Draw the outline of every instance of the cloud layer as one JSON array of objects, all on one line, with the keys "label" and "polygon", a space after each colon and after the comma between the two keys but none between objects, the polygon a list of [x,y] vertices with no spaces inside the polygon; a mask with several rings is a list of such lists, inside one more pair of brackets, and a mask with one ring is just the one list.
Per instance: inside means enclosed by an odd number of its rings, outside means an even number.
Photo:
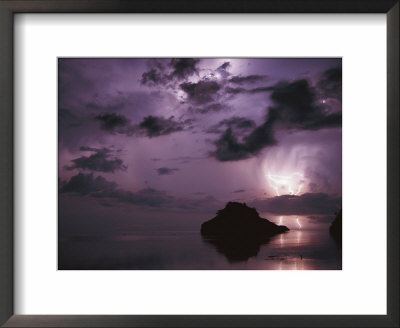
[{"label": "cloud layer", "polygon": [[342,198],[336,195],[331,195],[323,193],[306,193],[298,196],[294,195],[286,195],[278,196],[261,200],[252,201],[251,205],[262,211],[265,211],[269,213],[283,215],[333,215],[341,206]]},{"label": "cloud layer", "polygon": [[143,207],[166,209],[191,210],[199,209],[203,210],[207,209],[211,206],[216,204],[216,200],[210,196],[206,196],[202,198],[191,199],[174,197],[166,192],[152,188],[147,188],[141,189],[135,192],[119,188],[115,182],[111,182],[100,176],[95,177],[93,173],[87,174],[80,173],[71,177],[69,181],[60,182],[60,193],[67,193],[84,196],[88,196],[99,199],[109,201],[106,206],[116,206],[120,203]]},{"label": "cloud layer", "polygon": [[113,173],[118,170],[126,171],[127,166],[123,164],[122,160],[116,157],[112,158],[113,150],[106,148],[101,149],[81,146],[80,151],[93,152],[90,156],[82,156],[78,158],[72,160],[72,165],[67,166],[63,167],[68,170],[80,169],[85,170],[95,171],[102,172],[109,172]]}]

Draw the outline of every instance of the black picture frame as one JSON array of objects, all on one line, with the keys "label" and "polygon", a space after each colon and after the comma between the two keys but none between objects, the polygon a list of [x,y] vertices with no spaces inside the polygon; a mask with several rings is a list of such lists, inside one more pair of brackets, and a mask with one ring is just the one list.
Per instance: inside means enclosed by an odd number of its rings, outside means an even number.
[{"label": "black picture frame", "polygon": [[[204,0],[200,1],[170,0],[29,0],[0,0],[0,197],[0,324],[6,327],[176,327],[344,327],[399,327],[399,152],[399,0]],[[15,13],[385,13],[387,18],[387,196],[387,315],[253,315],[249,316],[211,315],[147,315],[93,315],[15,315],[13,303],[14,278],[13,263],[13,176],[13,156],[14,152],[13,135],[13,21]]]}]

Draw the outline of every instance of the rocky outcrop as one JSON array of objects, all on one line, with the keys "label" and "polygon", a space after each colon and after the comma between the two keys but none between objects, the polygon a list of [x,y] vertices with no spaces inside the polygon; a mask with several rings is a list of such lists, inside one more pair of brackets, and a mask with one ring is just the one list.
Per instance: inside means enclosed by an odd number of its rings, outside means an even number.
[{"label": "rocky outcrop", "polygon": [[203,223],[201,227],[201,232],[204,241],[215,246],[218,251],[227,257],[230,262],[239,261],[243,261],[258,254],[261,245],[268,243],[271,237],[289,230],[286,226],[280,226],[264,218],[260,217],[256,209],[248,207],[245,203],[229,202],[224,209],[218,211],[216,217]]},{"label": "rocky outcrop", "polygon": [[280,226],[266,219],[260,217],[255,208],[248,207],[245,203],[229,202],[224,209],[217,212],[217,216],[210,220],[203,223],[201,227],[201,234],[211,236],[250,236],[248,237],[262,236],[269,237],[273,235],[288,231],[289,229],[285,226]]}]

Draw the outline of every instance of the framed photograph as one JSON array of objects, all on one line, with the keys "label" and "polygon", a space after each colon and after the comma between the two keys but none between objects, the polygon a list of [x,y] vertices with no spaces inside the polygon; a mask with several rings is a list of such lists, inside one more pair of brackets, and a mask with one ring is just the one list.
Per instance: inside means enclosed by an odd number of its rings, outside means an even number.
[{"label": "framed photograph", "polygon": [[341,266],[342,114],[342,58],[58,58],[58,173],[59,181],[58,214],[58,270],[65,270],[284,270],[340,270]]},{"label": "framed photograph", "polygon": [[1,284],[0,323],[6,327],[69,326],[73,327],[112,326],[243,326],[288,327],[313,326],[398,327],[398,195],[399,144],[398,129],[398,87],[399,1],[302,2],[290,0],[286,1],[207,3],[112,1],[1,1],[1,150]]}]

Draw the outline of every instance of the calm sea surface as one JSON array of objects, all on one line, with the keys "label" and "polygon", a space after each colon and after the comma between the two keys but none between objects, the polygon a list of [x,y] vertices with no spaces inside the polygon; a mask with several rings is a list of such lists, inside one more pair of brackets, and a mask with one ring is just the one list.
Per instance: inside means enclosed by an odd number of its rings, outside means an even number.
[{"label": "calm sea surface", "polygon": [[294,230],[272,237],[267,243],[259,244],[239,240],[217,241],[203,239],[198,231],[176,231],[144,232],[136,234],[125,234],[106,237],[102,236],[77,236],[59,237],[59,269],[76,270],[167,270],[262,270],[341,270],[341,251],[326,230]]}]

